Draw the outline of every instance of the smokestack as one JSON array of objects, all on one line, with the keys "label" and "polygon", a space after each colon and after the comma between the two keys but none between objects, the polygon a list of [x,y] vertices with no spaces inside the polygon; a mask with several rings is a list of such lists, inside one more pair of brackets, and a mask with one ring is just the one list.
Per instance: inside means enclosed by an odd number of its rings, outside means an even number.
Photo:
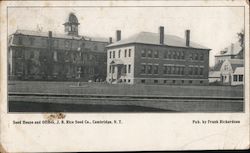
[{"label": "smokestack", "polygon": [[116,41],[120,41],[121,39],[121,30],[117,30],[116,33]]},{"label": "smokestack", "polygon": [[165,27],[161,26],[159,28],[160,42],[159,43],[163,45],[164,43],[164,28]]},{"label": "smokestack", "polygon": [[109,42],[111,45],[112,41],[112,37],[109,37]]},{"label": "smokestack", "polygon": [[190,45],[190,30],[186,30],[185,32],[186,40],[186,46],[189,47]]},{"label": "smokestack", "polygon": [[49,31],[49,38],[52,38],[52,31]]}]

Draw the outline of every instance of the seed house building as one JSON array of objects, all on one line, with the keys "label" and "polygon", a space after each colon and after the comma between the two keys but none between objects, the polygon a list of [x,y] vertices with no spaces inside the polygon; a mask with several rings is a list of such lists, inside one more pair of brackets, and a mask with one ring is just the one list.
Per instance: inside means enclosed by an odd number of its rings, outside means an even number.
[{"label": "seed house building", "polygon": [[107,46],[107,77],[106,79],[108,83],[117,84],[168,84],[191,85],[208,85],[209,56],[210,49],[194,42],[190,41],[190,30],[186,30],[185,33],[186,38],[181,38],[177,36],[169,35],[164,35],[164,27],[160,26],[159,29],[159,33],[141,32],[127,39],[121,40],[121,30],[116,32],[117,41]]}]

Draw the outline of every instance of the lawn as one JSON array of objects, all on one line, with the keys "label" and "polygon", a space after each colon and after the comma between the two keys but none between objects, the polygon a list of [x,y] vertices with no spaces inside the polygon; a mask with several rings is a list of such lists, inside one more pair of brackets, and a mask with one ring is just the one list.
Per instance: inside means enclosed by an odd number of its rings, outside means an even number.
[{"label": "lawn", "polygon": [[243,97],[243,86],[188,86],[166,85],[118,85],[102,83],[82,83],[79,87],[77,82],[53,82],[31,81],[8,81],[8,91],[11,92],[35,93],[43,93],[66,94],[84,94],[89,95],[87,94],[108,95],[134,95],[157,96],[188,96],[209,97]]}]

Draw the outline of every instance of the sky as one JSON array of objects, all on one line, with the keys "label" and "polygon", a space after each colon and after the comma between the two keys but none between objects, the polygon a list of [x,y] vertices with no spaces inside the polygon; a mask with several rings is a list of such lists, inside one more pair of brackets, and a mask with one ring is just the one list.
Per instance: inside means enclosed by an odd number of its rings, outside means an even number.
[{"label": "sky", "polygon": [[63,23],[67,20],[69,13],[73,12],[77,17],[80,24],[79,27],[79,34],[85,36],[113,38],[115,40],[115,30],[121,30],[122,39],[126,38],[142,31],[157,33],[159,26],[165,26],[165,34],[175,35],[184,38],[186,29],[190,29],[190,40],[207,47],[211,49],[209,65],[214,66],[214,55],[219,54],[220,50],[228,46],[232,43],[238,41],[237,33],[244,29],[244,7],[66,7],[47,7],[45,8],[39,7],[28,8],[22,7],[17,8],[8,8],[8,34],[14,33],[17,29],[30,30],[37,30],[38,25],[41,27],[43,32],[47,32],[50,30],[57,33],[64,33],[64,28]]}]

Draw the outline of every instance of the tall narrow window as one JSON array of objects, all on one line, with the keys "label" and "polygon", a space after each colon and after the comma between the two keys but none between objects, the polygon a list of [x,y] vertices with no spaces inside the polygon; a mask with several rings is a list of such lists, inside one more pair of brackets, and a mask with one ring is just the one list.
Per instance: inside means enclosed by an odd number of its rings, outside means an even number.
[{"label": "tall narrow window", "polygon": [[189,75],[192,75],[193,73],[193,67],[189,67]]},{"label": "tall narrow window", "polygon": [[131,57],[131,49],[129,49],[128,57]]},{"label": "tall narrow window", "polygon": [[146,54],[145,50],[141,50],[141,57],[146,57]]},{"label": "tall narrow window", "polygon": [[112,66],[110,64],[109,69],[109,73],[111,73]]},{"label": "tall narrow window", "polygon": [[154,74],[158,74],[158,69],[159,71],[158,65],[154,65]]},{"label": "tall narrow window", "polygon": [[204,68],[200,68],[200,75],[203,75]]},{"label": "tall narrow window", "polygon": [[127,71],[127,65],[124,65],[124,72],[126,75]]},{"label": "tall narrow window", "polygon": [[112,51],[110,51],[109,53],[109,57],[111,60],[112,56]]},{"label": "tall narrow window", "polygon": [[147,72],[148,74],[152,74],[152,65],[148,65],[147,68]]},{"label": "tall narrow window", "polygon": [[182,60],[183,58],[184,60],[184,52],[182,50],[180,54]]},{"label": "tall narrow window", "polygon": [[158,58],[159,56],[159,51],[154,51],[154,58]]},{"label": "tall narrow window", "polygon": [[168,58],[168,51],[165,51],[164,53],[164,57],[165,59]]},{"label": "tall narrow window", "polygon": [[119,50],[118,53],[118,58],[120,58],[121,50]]},{"label": "tall narrow window", "polygon": [[113,51],[113,58],[115,58],[115,51]]},{"label": "tall narrow window", "polygon": [[164,74],[167,74],[168,73],[167,68],[169,67],[165,66],[164,67]]},{"label": "tall narrow window", "polygon": [[146,74],[146,65],[144,64],[142,65],[141,66],[141,72],[142,74]]},{"label": "tall narrow window", "polygon": [[127,49],[125,49],[124,56],[125,57],[127,57]]},{"label": "tall narrow window", "polygon": [[233,75],[233,81],[237,81],[238,80],[238,76],[237,78],[238,75]]},{"label": "tall narrow window", "polygon": [[152,50],[148,50],[148,57],[152,58]]},{"label": "tall narrow window", "polygon": [[128,68],[128,73],[131,73],[131,65],[129,63]]},{"label": "tall narrow window", "polygon": [[19,36],[18,39],[18,44],[21,45],[23,44],[23,40],[21,36]]},{"label": "tall narrow window", "polygon": [[239,75],[239,82],[242,82],[243,80],[243,75]]},{"label": "tall narrow window", "polygon": [[204,60],[204,54],[202,52],[200,55],[200,59],[201,61]]}]

